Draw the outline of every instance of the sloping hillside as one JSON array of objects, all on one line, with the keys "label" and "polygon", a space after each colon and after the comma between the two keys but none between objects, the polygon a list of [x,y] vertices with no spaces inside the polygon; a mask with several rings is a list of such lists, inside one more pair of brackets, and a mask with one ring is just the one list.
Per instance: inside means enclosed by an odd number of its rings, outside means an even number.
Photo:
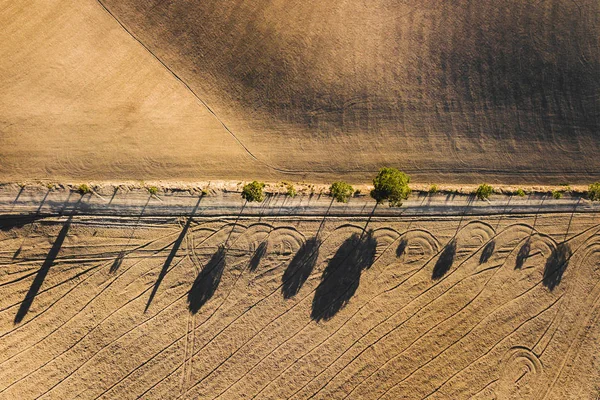
[{"label": "sloping hillside", "polygon": [[189,0],[183,1],[101,0],[126,27],[190,85],[258,157],[284,169],[307,171],[361,171],[377,169],[381,164],[392,164],[425,179],[451,174],[454,180],[478,179],[482,176],[504,180],[572,181],[598,173],[598,131],[600,127],[600,4],[595,0],[496,1],[474,2],[469,0],[408,2],[387,0],[334,2],[267,0]]},{"label": "sloping hillside", "polygon": [[600,91],[600,6],[596,0],[490,1],[379,1],[189,0],[182,1],[112,0],[37,0],[26,2],[4,0],[0,18],[0,116],[0,177],[3,181],[30,178],[73,179],[225,179],[260,178],[329,181],[342,175],[349,180],[366,180],[382,165],[398,166],[420,181],[468,182],[491,181],[541,183],[585,183],[600,177],[599,139]]}]

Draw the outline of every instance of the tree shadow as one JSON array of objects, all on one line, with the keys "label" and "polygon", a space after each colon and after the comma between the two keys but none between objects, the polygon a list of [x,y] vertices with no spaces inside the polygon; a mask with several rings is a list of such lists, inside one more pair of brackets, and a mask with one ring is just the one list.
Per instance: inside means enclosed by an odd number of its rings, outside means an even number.
[{"label": "tree shadow", "polygon": [[570,246],[565,241],[554,248],[546,263],[542,281],[544,286],[546,286],[551,291],[560,284],[563,275],[568,265],[571,254]]},{"label": "tree shadow", "polygon": [[495,249],[495,240],[491,240],[484,248],[482,252],[480,257],[479,262],[480,265],[487,262],[489,260],[493,253]]},{"label": "tree shadow", "polygon": [[188,309],[195,315],[214,294],[219,285],[225,266],[226,249],[221,245],[196,278],[188,294]]},{"label": "tree shadow", "polygon": [[564,239],[566,241],[568,237],[574,216],[579,205],[581,201],[581,197],[580,196],[577,202],[574,207],[570,217]]},{"label": "tree shadow", "polygon": [[115,259],[113,263],[110,268],[109,272],[110,274],[114,274],[120,267],[124,259],[125,255],[125,251],[121,251]]},{"label": "tree shadow", "polygon": [[332,197],[328,207],[316,233],[315,236],[304,242],[288,266],[282,278],[282,294],[285,299],[289,299],[295,296],[300,290],[312,272],[316,264],[318,257],[321,243],[320,234],[325,225],[326,220],[335,199]]},{"label": "tree shadow", "polygon": [[304,242],[291,261],[283,275],[282,280],[282,293],[284,298],[287,299],[294,297],[299,291],[312,272],[317,261],[319,253],[320,241],[317,237],[313,237]]},{"label": "tree shadow", "polygon": [[[109,273],[113,274],[113,273],[117,272],[120,267],[122,263],[139,224],[149,203],[152,196],[149,196],[139,215],[127,241],[126,245],[124,245],[122,249],[111,266]],[[118,190],[118,186],[114,193]]]},{"label": "tree shadow", "polygon": [[14,208],[20,197],[24,191],[25,190],[25,186],[21,186],[19,191],[16,196],[16,198],[12,201],[11,205],[12,204],[10,211],[12,211]]},{"label": "tree shadow", "polygon": [[440,256],[433,269],[432,275],[432,279],[436,280],[439,279],[445,275],[451,267],[454,261],[454,258],[456,254],[456,239],[452,239],[445,247],[442,252]]},{"label": "tree shadow", "polygon": [[27,225],[29,225],[39,220],[44,218],[38,215],[27,215],[25,216],[0,216],[0,231],[6,232],[16,228],[21,228]]},{"label": "tree shadow", "polygon": [[521,246],[517,255],[516,260],[515,269],[521,269],[523,266],[526,260],[529,256],[531,248],[531,240],[528,238],[525,243]]},{"label": "tree shadow", "polygon": [[407,247],[408,242],[407,239],[403,238],[400,242],[396,250],[396,256],[398,257],[402,256],[405,252]]},{"label": "tree shadow", "polygon": [[254,272],[257,268],[261,260],[264,256],[266,253],[267,247],[267,242],[266,240],[262,242],[261,242],[257,248],[256,249],[249,263],[249,271]]},{"label": "tree shadow", "polygon": [[[194,216],[199,206],[203,196],[200,196],[191,214],[188,218],[183,228],[178,237],[175,241],[170,253],[165,261],[157,279],[146,305],[144,312],[147,311],[152,301],[155,296],[162,281],[166,275],[169,270],[169,268],[173,261],[188,231]],[[119,260],[117,259],[115,263]]]},{"label": "tree shadow", "polygon": [[372,231],[360,235],[354,234],[342,244],[324,270],[320,283],[317,288],[313,299],[311,317],[314,321],[330,320],[348,303],[355,293],[358,287],[362,270],[370,268],[375,260],[377,243]]},{"label": "tree shadow", "polygon": [[70,216],[63,226],[51,248],[44,262],[35,277],[27,293],[18,310],[14,319],[14,324],[20,323],[28,312],[32,303],[43,283],[61,248],[71,225],[72,220],[72,216]]}]

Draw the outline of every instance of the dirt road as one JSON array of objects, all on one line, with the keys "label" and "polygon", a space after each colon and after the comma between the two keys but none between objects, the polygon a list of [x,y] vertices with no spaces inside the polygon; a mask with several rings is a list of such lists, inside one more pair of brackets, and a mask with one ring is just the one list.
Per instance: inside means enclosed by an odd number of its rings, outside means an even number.
[{"label": "dirt road", "polygon": [[42,191],[38,189],[24,189],[20,191],[0,190],[0,213],[6,216],[31,215],[45,216],[78,214],[83,215],[114,216],[188,216],[192,214],[199,217],[234,216],[248,217],[265,216],[302,216],[363,217],[371,215],[375,217],[424,217],[428,216],[487,215],[509,214],[514,215],[556,213],[594,213],[600,211],[600,204],[591,202],[583,198],[566,196],[561,199],[554,199],[549,195],[531,195],[524,197],[495,195],[488,201],[477,200],[474,196],[414,193],[400,208],[390,208],[385,204],[375,207],[375,202],[368,196],[354,197],[346,204],[332,202],[331,197],[324,195],[300,195],[294,198],[283,195],[270,196],[262,203],[246,203],[237,192],[220,192],[206,196],[190,194],[186,192],[166,194],[152,196],[144,189],[126,192],[116,192],[111,195],[81,194],[69,191]]}]

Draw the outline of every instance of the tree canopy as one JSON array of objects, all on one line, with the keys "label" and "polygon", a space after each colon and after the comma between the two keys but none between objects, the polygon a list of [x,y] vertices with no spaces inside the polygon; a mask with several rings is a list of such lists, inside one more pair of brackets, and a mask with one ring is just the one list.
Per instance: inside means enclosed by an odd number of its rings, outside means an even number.
[{"label": "tree canopy", "polygon": [[600,182],[596,182],[594,183],[589,185],[588,192],[588,198],[593,201],[600,200]]},{"label": "tree canopy", "polygon": [[493,194],[494,190],[492,186],[487,184],[481,184],[477,189],[475,193],[478,199],[483,200],[484,200],[488,199],[491,194]]},{"label": "tree canopy", "polygon": [[338,202],[347,203],[354,191],[353,187],[345,182],[341,181],[333,183],[330,187],[330,195]]},{"label": "tree canopy", "polygon": [[371,192],[371,197],[375,199],[378,204],[380,204],[387,200],[390,207],[398,207],[402,205],[402,201],[407,199],[411,192],[411,190],[408,185],[410,181],[410,177],[404,173],[394,168],[384,167],[379,172],[377,176],[373,180],[374,189]]},{"label": "tree canopy", "polygon": [[254,181],[247,184],[243,187],[242,194],[242,198],[250,202],[262,202],[265,197],[263,190],[265,186],[265,183],[261,182]]}]

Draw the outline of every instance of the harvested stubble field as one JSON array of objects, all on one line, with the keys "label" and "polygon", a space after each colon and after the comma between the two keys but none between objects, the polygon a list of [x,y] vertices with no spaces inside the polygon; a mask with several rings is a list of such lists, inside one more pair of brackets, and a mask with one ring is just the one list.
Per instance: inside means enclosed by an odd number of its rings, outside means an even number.
[{"label": "harvested stubble field", "polygon": [[596,214],[563,213],[515,216],[325,218],[253,217],[106,217],[74,215],[2,222],[0,263],[0,398],[279,398],[388,398],[501,398],[596,399],[600,390],[600,228]]}]

